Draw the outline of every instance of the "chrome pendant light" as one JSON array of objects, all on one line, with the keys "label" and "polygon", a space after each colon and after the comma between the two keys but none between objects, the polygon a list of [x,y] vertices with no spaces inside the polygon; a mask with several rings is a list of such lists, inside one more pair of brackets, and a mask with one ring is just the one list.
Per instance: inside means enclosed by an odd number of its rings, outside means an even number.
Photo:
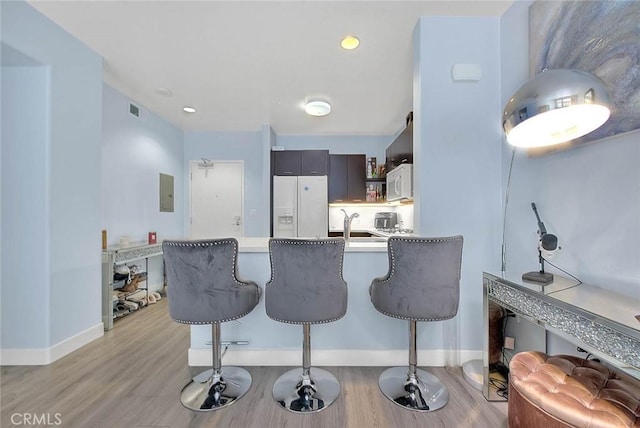
[{"label": "chrome pendant light", "polygon": [[503,112],[503,127],[509,143],[515,146],[528,148],[548,146],[565,142],[582,136],[598,128],[608,120],[610,113],[608,91],[603,81],[589,72],[573,69],[556,69],[543,71],[526,82],[509,100]]}]

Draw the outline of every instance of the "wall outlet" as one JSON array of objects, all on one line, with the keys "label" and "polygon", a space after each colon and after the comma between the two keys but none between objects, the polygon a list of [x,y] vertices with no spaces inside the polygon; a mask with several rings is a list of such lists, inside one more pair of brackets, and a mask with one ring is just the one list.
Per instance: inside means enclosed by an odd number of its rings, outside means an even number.
[{"label": "wall outlet", "polygon": [[511,350],[515,349],[515,338],[513,337],[506,336],[504,339],[504,348],[507,349]]}]

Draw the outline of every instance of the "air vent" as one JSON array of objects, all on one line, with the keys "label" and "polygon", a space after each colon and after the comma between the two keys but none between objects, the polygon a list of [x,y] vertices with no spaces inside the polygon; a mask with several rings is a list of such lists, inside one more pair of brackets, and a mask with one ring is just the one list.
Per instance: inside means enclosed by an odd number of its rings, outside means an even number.
[{"label": "air vent", "polygon": [[132,103],[130,103],[129,108],[129,112],[133,115],[137,117],[141,116],[140,115],[140,108]]}]

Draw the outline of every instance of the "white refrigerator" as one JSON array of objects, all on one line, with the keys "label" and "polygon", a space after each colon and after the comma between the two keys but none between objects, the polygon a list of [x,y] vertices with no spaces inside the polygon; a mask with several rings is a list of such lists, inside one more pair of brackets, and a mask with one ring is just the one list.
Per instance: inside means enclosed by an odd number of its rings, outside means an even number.
[{"label": "white refrigerator", "polygon": [[328,185],[327,176],[273,176],[273,237],[291,237],[312,238],[328,236]]}]

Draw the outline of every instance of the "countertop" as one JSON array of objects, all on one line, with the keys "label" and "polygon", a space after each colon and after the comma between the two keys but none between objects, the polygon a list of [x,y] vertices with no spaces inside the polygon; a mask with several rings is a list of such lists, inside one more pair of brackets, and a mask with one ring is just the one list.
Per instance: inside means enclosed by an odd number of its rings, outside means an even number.
[{"label": "countertop", "polygon": [[[373,238],[353,238],[345,244],[345,252],[387,252],[387,244],[386,240],[379,239]],[[268,243],[270,238],[266,237],[242,237],[238,239],[239,247],[239,252],[268,252]]]},{"label": "countertop", "polygon": [[[353,237],[346,243],[345,252],[387,252],[387,243],[384,237]],[[269,237],[241,237],[237,238],[239,246],[239,252],[263,252],[268,253],[268,247]],[[132,251],[148,249],[157,247],[161,248],[162,241],[159,240],[156,244],[149,244],[143,241],[137,242],[132,242],[126,245],[115,245],[109,246],[107,250],[102,251],[107,252]]]}]

